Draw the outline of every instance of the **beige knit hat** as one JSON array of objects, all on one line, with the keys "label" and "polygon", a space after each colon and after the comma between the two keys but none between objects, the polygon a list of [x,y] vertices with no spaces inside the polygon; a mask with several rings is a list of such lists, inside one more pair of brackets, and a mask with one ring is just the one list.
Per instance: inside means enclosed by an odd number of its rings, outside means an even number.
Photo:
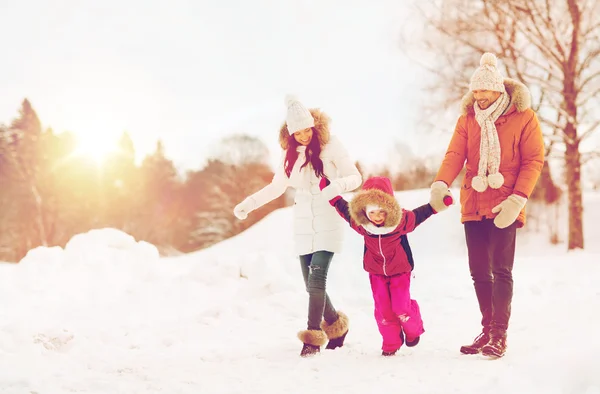
[{"label": "beige knit hat", "polygon": [[480,60],[480,67],[476,70],[471,78],[470,85],[470,91],[479,90],[485,90],[501,92],[505,92],[504,79],[497,69],[497,59],[495,55],[491,53],[484,53]]},{"label": "beige knit hat", "polygon": [[293,95],[287,95],[285,98],[285,102],[287,109],[287,114],[286,123],[290,135],[300,130],[306,129],[314,126],[314,119],[308,109]]}]

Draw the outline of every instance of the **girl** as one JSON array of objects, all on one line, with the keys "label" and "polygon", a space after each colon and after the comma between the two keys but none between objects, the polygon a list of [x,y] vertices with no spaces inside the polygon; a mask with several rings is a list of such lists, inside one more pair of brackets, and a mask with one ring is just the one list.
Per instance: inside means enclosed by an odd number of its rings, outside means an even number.
[{"label": "girl", "polygon": [[[283,151],[283,158],[270,184],[247,198],[235,207],[234,214],[240,219],[245,219],[249,212],[259,208],[283,194],[289,186],[295,189],[294,218],[295,249],[300,258],[301,268],[309,298],[307,329],[299,332],[298,337],[303,343],[301,356],[308,356],[319,352],[321,347],[329,339],[327,349],[334,349],[342,346],[348,330],[348,319],[345,314],[335,309],[326,291],[326,283],[327,273],[334,253],[341,251],[344,227],[335,210],[328,201],[337,195],[354,190],[362,183],[362,177],[340,141],[329,133],[329,119],[326,114],[317,109],[306,109],[295,97],[290,96],[286,98],[287,118],[280,130],[279,141]],[[323,176],[331,180],[330,185],[321,190],[318,183]]]},{"label": "girl", "polygon": [[[411,211],[401,209],[394,195],[390,179],[383,177],[372,177],[365,182],[362,188],[348,204],[340,195],[329,201],[353,229],[364,237],[364,248],[363,263],[364,269],[368,272],[375,305],[374,316],[383,339],[382,356],[393,356],[404,343],[410,347],[417,345],[424,330],[418,303],[410,297],[410,280],[414,262],[407,235],[433,214],[445,209],[450,202],[436,199]],[[319,187],[328,188],[329,181],[323,177]]]}]

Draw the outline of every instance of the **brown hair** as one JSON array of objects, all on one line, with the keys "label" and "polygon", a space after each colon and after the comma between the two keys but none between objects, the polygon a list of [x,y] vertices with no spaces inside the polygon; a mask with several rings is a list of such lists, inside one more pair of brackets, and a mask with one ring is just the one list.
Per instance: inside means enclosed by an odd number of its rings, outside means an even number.
[{"label": "brown hair", "polygon": [[[317,177],[324,177],[323,167],[323,163],[320,157],[321,150],[329,141],[330,137],[329,130],[329,118],[325,113],[318,109],[309,109],[310,112],[314,119],[313,134],[311,141],[306,148],[306,160],[301,167],[302,169],[310,163]],[[287,128],[287,124],[284,122],[280,129],[279,140],[281,147],[286,151],[285,155],[284,166],[285,174],[289,177],[298,157],[298,153],[296,149],[299,145]]]},{"label": "brown hair", "polygon": [[[321,149],[318,137],[316,138],[318,132],[312,126],[313,136],[310,142],[306,148],[306,154],[305,152],[306,159],[300,168],[301,169],[308,165],[310,163],[317,177],[321,177],[324,175],[323,170],[323,163],[320,157]],[[286,151],[284,166],[285,174],[289,177],[299,155],[296,148],[300,145],[291,134],[289,137],[288,145],[289,147]]]}]

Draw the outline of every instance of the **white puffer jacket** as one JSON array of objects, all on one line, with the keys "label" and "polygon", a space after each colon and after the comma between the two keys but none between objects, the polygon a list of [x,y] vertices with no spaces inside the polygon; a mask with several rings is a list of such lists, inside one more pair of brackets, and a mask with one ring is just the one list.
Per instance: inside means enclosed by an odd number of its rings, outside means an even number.
[{"label": "white puffer jacket", "polygon": [[320,251],[340,252],[342,246],[344,229],[347,225],[329,203],[330,199],[340,194],[352,191],[359,187],[362,181],[361,175],[342,144],[335,136],[331,136],[328,142],[323,146],[320,157],[323,162],[324,173],[331,182],[329,186],[321,191],[319,187],[320,178],[315,175],[314,170],[310,164],[299,170],[305,160],[305,147],[301,146],[297,148],[299,155],[289,178],[285,174],[283,162],[284,154],[270,184],[249,197],[242,203],[251,211],[257,209],[280,196],[290,187],[295,188],[294,221],[295,249],[298,256]]}]

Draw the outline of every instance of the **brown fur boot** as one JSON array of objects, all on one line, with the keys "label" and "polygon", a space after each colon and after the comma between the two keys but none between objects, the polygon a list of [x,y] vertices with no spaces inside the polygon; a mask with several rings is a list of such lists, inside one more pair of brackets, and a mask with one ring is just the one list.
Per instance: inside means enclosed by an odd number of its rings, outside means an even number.
[{"label": "brown fur boot", "polygon": [[298,333],[298,337],[304,344],[300,355],[303,357],[308,357],[320,352],[320,347],[324,345],[327,340],[326,334],[320,330],[303,330]]},{"label": "brown fur boot", "polygon": [[329,341],[325,349],[335,349],[343,346],[344,341],[349,329],[349,320],[346,314],[338,310],[338,319],[334,323],[330,324],[324,321],[321,324],[321,328],[326,334]]}]

